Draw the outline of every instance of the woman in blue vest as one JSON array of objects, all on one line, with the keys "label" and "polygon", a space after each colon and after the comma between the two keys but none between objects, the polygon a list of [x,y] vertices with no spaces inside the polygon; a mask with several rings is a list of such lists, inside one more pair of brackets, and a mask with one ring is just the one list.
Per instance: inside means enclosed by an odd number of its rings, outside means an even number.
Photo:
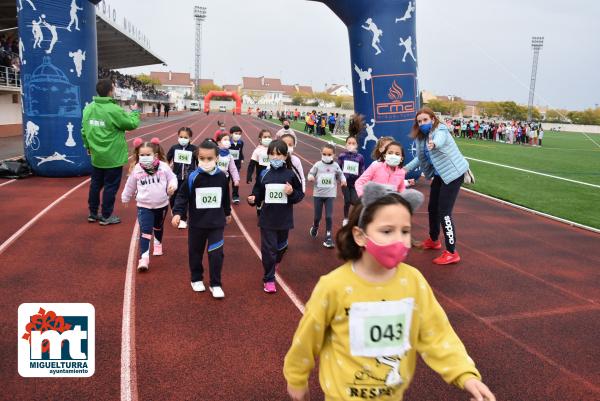
[{"label": "woman in blue vest", "polygon": [[430,108],[423,108],[417,113],[411,135],[416,144],[417,156],[408,164],[404,167],[407,173],[419,166],[425,178],[432,179],[428,208],[429,218],[429,231],[430,237],[423,242],[423,249],[441,249],[441,243],[438,239],[442,227],[445,240],[446,249],[442,255],[433,260],[434,264],[444,265],[457,263],[461,260],[456,248],[456,233],[452,214],[452,210],[464,179],[464,174],[469,170],[469,164],[460,152],[446,125],[441,122]]}]

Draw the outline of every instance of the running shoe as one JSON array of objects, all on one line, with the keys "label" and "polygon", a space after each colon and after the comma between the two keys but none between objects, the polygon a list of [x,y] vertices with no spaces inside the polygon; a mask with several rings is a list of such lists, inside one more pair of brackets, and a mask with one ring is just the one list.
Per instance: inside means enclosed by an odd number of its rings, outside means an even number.
[{"label": "running shoe", "polygon": [[233,199],[232,200],[234,204],[239,204],[240,202],[239,196],[233,196]]},{"label": "running shoe", "polygon": [[264,292],[269,293],[276,293],[277,291],[276,285],[275,282],[268,282],[264,283]]},{"label": "running shoe", "polygon": [[334,244],[333,240],[331,236],[328,236],[324,242],[323,241],[323,246],[330,249],[334,248]]},{"label": "running shoe", "polygon": [[220,299],[225,297],[225,295],[221,287],[219,286],[215,286],[217,287],[209,287],[210,292],[211,291],[213,298],[215,298]]},{"label": "running shoe", "polygon": [[153,247],[153,256],[162,256],[163,254],[163,247],[161,243],[156,244],[156,242]]},{"label": "running shoe", "polygon": [[442,247],[441,242],[440,240],[434,241],[430,238],[427,238],[426,240],[422,242],[422,248],[425,249],[439,250]]},{"label": "running shoe", "polygon": [[318,234],[318,227],[316,227],[312,226],[309,231],[309,235],[314,238],[316,238]]},{"label": "running shoe", "polygon": [[99,221],[99,223],[101,226],[105,226],[113,224],[117,224],[121,223],[121,219],[118,217],[114,215],[111,216],[107,218],[102,217]]},{"label": "running shoe", "polygon": [[147,257],[143,257],[139,259],[139,260],[137,268],[137,271],[141,273],[142,272],[147,272],[149,269],[149,260]]},{"label": "running shoe", "polygon": [[101,218],[102,217],[97,214],[90,213],[88,216],[87,221],[90,223],[94,223],[100,220]]},{"label": "running shoe", "polygon": [[178,229],[186,229],[187,227],[187,222],[183,220],[180,220],[180,221],[178,225]]},{"label": "running shoe", "polygon": [[191,282],[191,284],[193,291],[198,292],[204,292],[205,290],[205,286],[203,282],[204,281],[199,281],[195,282]]},{"label": "running shoe", "polygon": [[458,263],[461,259],[459,255],[456,251],[453,253],[446,251],[444,251],[441,256],[437,257],[438,258],[433,259],[433,263],[439,265],[443,265],[454,264]]}]

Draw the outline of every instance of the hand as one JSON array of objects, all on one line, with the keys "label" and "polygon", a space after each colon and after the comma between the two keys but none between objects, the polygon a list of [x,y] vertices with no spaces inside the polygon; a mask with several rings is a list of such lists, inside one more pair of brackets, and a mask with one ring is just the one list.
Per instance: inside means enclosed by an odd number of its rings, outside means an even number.
[{"label": "hand", "polygon": [[179,224],[181,220],[181,216],[177,215],[174,215],[171,223],[174,228],[178,228]]},{"label": "hand", "polygon": [[288,196],[292,194],[293,192],[293,188],[290,184],[286,182],[284,189],[284,191]]},{"label": "hand", "polygon": [[415,184],[415,180],[413,179],[409,179],[408,182],[410,186],[414,186]]},{"label": "hand", "polygon": [[315,180],[315,177],[311,175],[310,174],[307,178],[307,181],[312,182],[316,181]]},{"label": "hand", "polygon": [[431,137],[430,136],[427,144],[427,147],[429,151],[433,150],[435,147],[435,145]]},{"label": "hand", "polygon": [[137,103],[134,103],[130,105],[130,110],[132,111],[136,111],[138,110],[138,106]]},{"label": "hand", "polygon": [[231,216],[226,216],[226,224],[230,224],[232,220],[232,216],[230,215]]},{"label": "hand", "polygon": [[489,389],[484,383],[477,379],[472,378],[468,380],[464,383],[464,390],[468,392],[472,395],[471,401],[496,401],[495,397]]},{"label": "hand", "polygon": [[255,198],[257,198],[253,195],[251,195],[247,197],[247,201],[250,205],[254,205],[255,203]]},{"label": "hand", "polygon": [[346,181],[342,181],[341,183],[341,187],[347,187],[347,182]]},{"label": "hand", "polygon": [[251,184],[252,183],[252,179],[250,178],[248,178],[246,182],[247,184]]},{"label": "hand", "polygon": [[240,182],[238,181],[234,181],[234,185],[235,187],[239,187]]},{"label": "hand", "polygon": [[171,185],[169,185],[167,189],[167,192],[169,196],[172,196],[175,192],[177,190],[177,186]]},{"label": "hand", "polygon": [[299,389],[293,388],[288,385],[288,394],[290,397],[292,401],[309,401],[310,399],[310,395],[309,388]]}]

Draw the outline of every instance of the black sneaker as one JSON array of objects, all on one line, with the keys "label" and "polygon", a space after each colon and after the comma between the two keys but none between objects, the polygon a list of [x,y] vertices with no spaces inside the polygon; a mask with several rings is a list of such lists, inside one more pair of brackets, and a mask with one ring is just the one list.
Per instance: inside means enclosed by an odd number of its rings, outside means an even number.
[{"label": "black sneaker", "polygon": [[325,242],[323,242],[323,246],[330,249],[334,248],[334,243],[332,237],[331,238],[330,236],[326,238]]},{"label": "black sneaker", "polygon": [[88,222],[90,223],[94,223],[100,220],[101,220],[101,216],[100,216],[97,214],[90,213],[87,219]]},{"label": "black sneaker", "polygon": [[234,204],[238,204],[240,203],[239,196],[233,196],[233,202]]},{"label": "black sneaker", "polygon": [[318,234],[318,227],[312,226],[309,231],[309,235],[314,238],[316,238]]},{"label": "black sneaker", "polygon": [[113,224],[119,224],[121,221],[122,220],[118,217],[114,215],[111,216],[107,218],[102,217],[99,221],[99,224],[103,226],[105,226]]}]

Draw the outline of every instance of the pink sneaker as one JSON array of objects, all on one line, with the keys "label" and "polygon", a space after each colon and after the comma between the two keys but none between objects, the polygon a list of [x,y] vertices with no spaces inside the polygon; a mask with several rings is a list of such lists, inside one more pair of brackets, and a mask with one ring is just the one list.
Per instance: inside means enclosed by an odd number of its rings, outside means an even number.
[{"label": "pink sneaker", "polygon": [[162,256],[163,254],[163,249],[162,244],[154,244],[153,249],[153,256]]},{"label": "pink sneaker", "polygon": [[140,258],[138,263],[137,270],[139,272],[144,272],[148,271],[149,267],[149,258],[143,257],[141,258]]},{"label": "pink sneaker", "polygon": [[276,293],[277,291],[276,287],[275,282],[268,282],[264,283],[264,291],[267,293]]}]

